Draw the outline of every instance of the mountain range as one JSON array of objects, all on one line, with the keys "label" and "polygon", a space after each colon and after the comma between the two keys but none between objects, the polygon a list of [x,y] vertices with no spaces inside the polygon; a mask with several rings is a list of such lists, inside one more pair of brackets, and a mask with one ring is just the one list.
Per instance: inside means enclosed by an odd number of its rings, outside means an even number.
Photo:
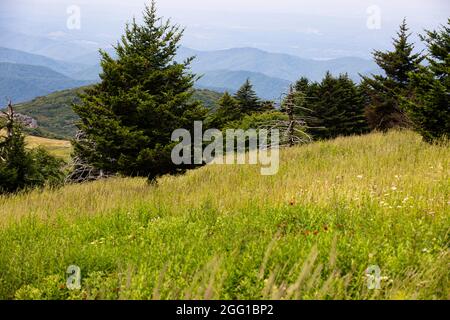
[{"label": "mountain range", "polygon": [[[236,48],[213,51],[200,51],[184,47],[180,47],[176,60],[180,62],[190,57],[195,56],[190,69],[200,77],[196,84],[196,88],[205,88],[221,92],[228,91],[234,93],[247,78],[251,80],[257,93],[261,98],[269,100],[279,100],[282,93],[286,91],[290,84],[303,76],[315,81],[320,80],[327,71],[336,74],[347,72],[352,79],[359,82],[359,74],[380,73],[377,65],[373,61],[353,57],[325,60],[319,60],[305,59],[291,55],[278,53],[273,53],[253,48]],[[58,90],[74,88],[99,81],[99,74],[101,70],[99,53],[94,51],[83,53],[77,56],[71,55],[66,60],[56,59],[15,49],[0,47],[0,97],[9,97],[19,103]],[[106,50],[109,54],[115,55],[111,48]]]},{"label": "mountain range", "polygon": [[3,103],[10,99],[15,103],[23,102],[34,98],[38,96],[42,96],[58,90],[79,87],[93,82],[91,81],[81,81],[70,78],[47,67],[34,65],[4,62],[0,62],[0,99],[4,100]]}]

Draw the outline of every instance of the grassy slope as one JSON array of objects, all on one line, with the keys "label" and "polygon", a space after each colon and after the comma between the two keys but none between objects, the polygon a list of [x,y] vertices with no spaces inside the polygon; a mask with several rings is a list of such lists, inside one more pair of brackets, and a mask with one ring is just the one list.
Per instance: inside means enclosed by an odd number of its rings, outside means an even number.
[{"label": "grassy slope", "polygon": [[[70,141],[64,140],[51,139],[33,136],[28,135],[25,137],[25,141],[28,148],[34,148],[41,147],[46,150],[53,155],[57,157],[61,158],[65,160],[69,160],[72,150],[72,146]],[[6,133],[3,129],[0,133],[0,137],[4,137]]]},{"label": "grassy slope", "polygon": [[[394,132],[386,135],[376,134],[318,143],[283,151],[280,172],[274,176],[260,176],[258,166],[209,166],[178,177],[163,177],[155,187],[139,179],[117,179],[26,194],[0,199],[0,298],[74,298],[78,299],[157,298],[389,298],[450,299],[448,266],[449,225],[449,170],[450,148],[446,146],[432,146],[422,143],[416,134],[409,132]],[[81,291],[65,290],[65,271],[70,264],[80,265],[83,279]],[[380,290],[367,290],[364,269],[375,264],[380,266],[383,278]]]},{"label": "grassy slope", "polygon": [[45,149],[50,153],[55,156],[67,160],[69,160],[72,150],[72,146],[70,141],[64,140],[58,140],[32,136],[27,136],[25,140],[29,148],[34,148],[41,147]]}]

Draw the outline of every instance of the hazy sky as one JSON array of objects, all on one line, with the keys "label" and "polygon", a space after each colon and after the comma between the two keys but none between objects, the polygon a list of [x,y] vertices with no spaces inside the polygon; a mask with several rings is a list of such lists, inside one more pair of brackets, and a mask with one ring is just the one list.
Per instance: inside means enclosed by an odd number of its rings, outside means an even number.
[{"label": "hazy sky", "polygon": [[[396,28],[405,16],[413,32],[419,32],[426,28],[434,28],[445,22],[450,15],[450,0],[317,0],[311,1],[289,0],[158,0],[159,13],[186,27],[183,45],[206,50],[247,46],[317,58],[326,58],[350,55],[368,57],[373,48],[387,48]],[[123,30],[123,24],[134,16],[140,17],[145,1],[137,0],[0,0],[0,26],[18,32],[49,37],[58,37],[82,40],[95,46],[104,46],[115,42]],[[66,10],[69,5],[77,5],[81,11],[81,30],[67,30],[66,21],[68,16]],[[367,29],[368,8],[375,5],[380,10],[380,29]]]}]

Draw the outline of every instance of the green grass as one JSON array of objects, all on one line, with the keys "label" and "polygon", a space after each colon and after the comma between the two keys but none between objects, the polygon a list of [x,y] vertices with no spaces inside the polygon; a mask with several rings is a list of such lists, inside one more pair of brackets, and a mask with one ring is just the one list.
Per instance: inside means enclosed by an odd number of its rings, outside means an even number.
[{"label": "green grass", "polygon": [[[260,176],[259,166],[208,166],[177,177],[163,177],[153,186],[141,179],[115,179],[0,198],[0,298],[7,299],[347,299],[449,299],[449,242],[450,212],[449,145],[430,145],[423,143],[418,135],[410,132],[392,132],[386,135],[380,134],[338,139],[285,150],[281,154],[281,168],[276,176]],[[82,289],[71,291],[65,287],[66,269],[71,264],[80,266],[82,275]],[[381,267],[381,290],[368,290],[365,270],[370,264]]]}]

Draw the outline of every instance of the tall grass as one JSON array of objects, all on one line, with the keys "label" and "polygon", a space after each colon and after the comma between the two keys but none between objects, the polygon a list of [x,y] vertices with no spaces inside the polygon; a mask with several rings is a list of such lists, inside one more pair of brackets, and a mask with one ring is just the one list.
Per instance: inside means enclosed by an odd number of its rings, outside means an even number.
[{"label": "tall grass", "polygon": [[[449,172],[450,149],[448,144],[427,145],[413,132],[405,131],[338,139],[285,150],[281,153],[280,170],[276,176],[260,176],[259,166],[208,166],[182,176],[161,178],[156,185],[148,185],[143,179],[114,179],[81,185],[71,185],[60,189],[39,191],[0,198],[0,299],[14,299],[253,299],[450,299],[449,278],[450,179]],[[67,266],[75,264],[82,269],[82,290],[68,290],[65,286]],[[368,290],[365,271],[372,264],[381,268],[381,289]]]}]

